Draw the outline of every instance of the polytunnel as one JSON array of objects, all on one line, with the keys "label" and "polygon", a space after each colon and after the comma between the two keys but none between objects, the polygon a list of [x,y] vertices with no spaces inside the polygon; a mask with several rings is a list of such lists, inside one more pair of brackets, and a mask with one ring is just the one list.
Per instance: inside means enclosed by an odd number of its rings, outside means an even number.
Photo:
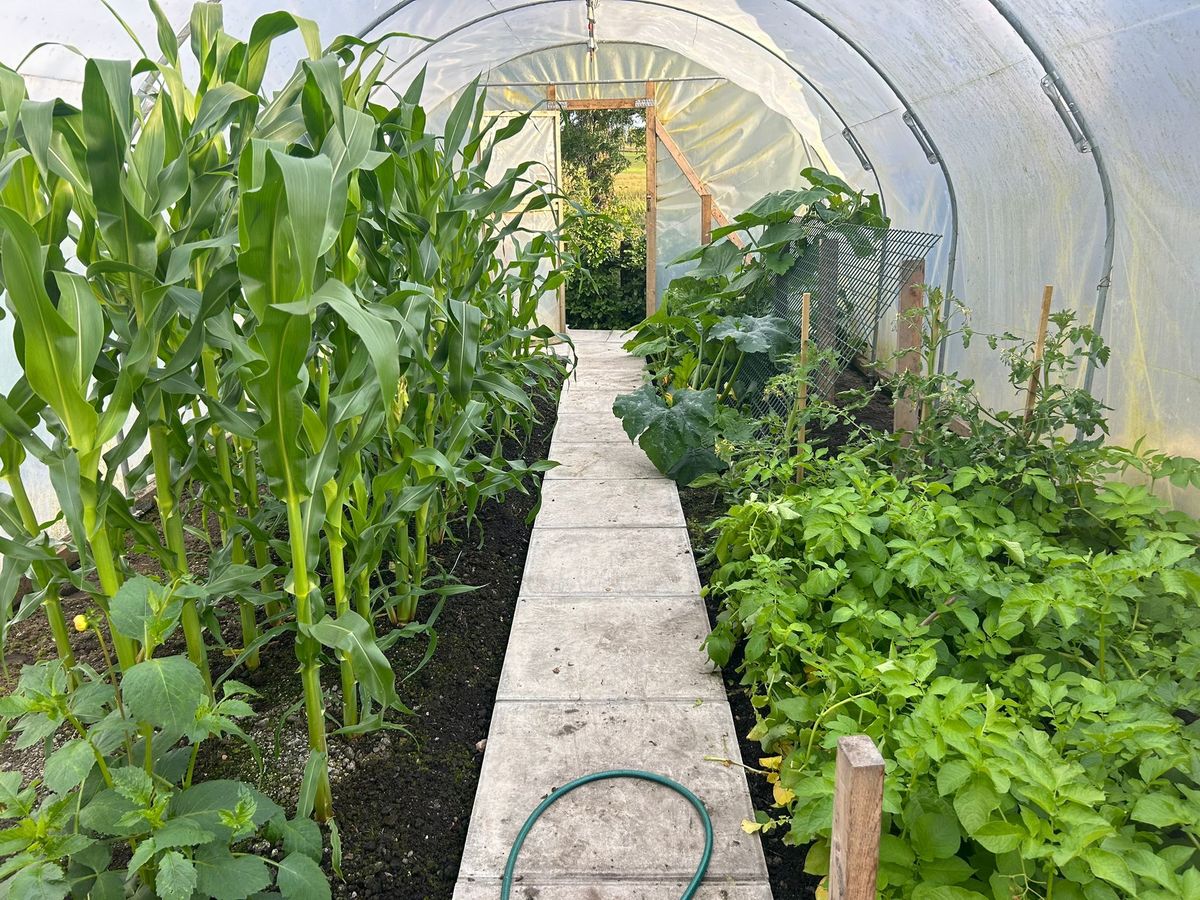
[{"label": "polytunnel", "polygon": [[0,31],[0,823],[0,897],[314,898],[699,900],[1091,900],[1200,898],[1200,451],[1196,222],[1200,221],[1200,0],[8,0]]},{"label": "polytunnel", "polygon": [[[880,193],[894,225],[942,235],[928,281],[949,286],[972,311],[977,330],[1033,332],[1041,284],[1055,285],[1057,302],[1094,322],[1112,349],[1111,365],[1086,377],[1099,398],[1112,407],[1113,437],[1186,453],[1200,452],[1200,428],[1191,412],[1195,394],[1193,286],[1200,277],[1192,236],[1200,162],[1185,150],[1200,128],[1194,51],[1200,34],[1200,9],[1185,1],[1051,3],[1002,0],[891,2],[599,0],[529,0],[361,2],[338,4],[290,1],[286,7],[317,22],[326,38],[346,31],[370,39],[389,34],[387,83],[401,87],[427,67],[427,98],[432,106],[479,76],[499,110],[546,106],[546,85],[559,86],[559,99],[631,96],[653,81],[659,117],[719,209],[732,215],[812,162],[856,185]],[[127,55],[135,47],[104,6],[55,0],[11,11],[0,45],[0,54],[11,61],[52,36],[21,68],[37,97],[79,95],[83,56]],[[659,142],[660,240],[655,250],[659,288],[670,278],[669,263],[692,236],[699,201]],[[986,399],[1000,402],[1007,394],[1001,371],[984,357],[959,349],[943,362],[977,381]],[[257,0],[227,4],[226,21],[235,32],[278,3]],[[273,52],[269,75],[282,84],[303,47],[294,37]],[[154,25],[141,3],[117,4],[133,31]],[[190,5],[182,0],[162,4],[172,21],[185,26]]]}]

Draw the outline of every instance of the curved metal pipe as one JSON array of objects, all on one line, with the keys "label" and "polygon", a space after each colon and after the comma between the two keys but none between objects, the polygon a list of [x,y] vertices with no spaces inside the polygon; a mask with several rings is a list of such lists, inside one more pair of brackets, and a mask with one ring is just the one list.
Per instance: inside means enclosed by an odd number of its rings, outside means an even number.
[{"label": "curved metal pipe", "polygon": [[[850,125],[821,89],[814,84],[802,71],[781,55],[756,39],[741,32],[724,22],[690,10],[684,10],[659,0],[622,0],[627,2],[665,9],[691,16],[725,29],[751,43],[780,62],[796,75],[829,109],[844,129],[849,129]],[[496,10],[461,24],[425,44],[398,64],[387,77],[391,77],[414,60],[438,44],[463,31],[502,15],[535,7],[568,2],[574,0],[528,0],[522,3]],[[401,0],[388,11],[375,18],[358,36],[362,37],[417,0]],[[886,216],[886,196],[879,178],[877,167],[871,162],[871,174],[880,196],[882,210]],[[519,54],[516,58],[529,54]]]},{"label": "curved metal pipe", "polygon": [[[619,79],[608,81],[556,82],[560,85],[569,84],[581,85],[614,84],[643,84],[647,81],[654,81],[659,84],[668,84],[684,82],[717,81],[730,81],[726,76],[715,75],[680,78],[656,79],[652,77],[632,79]],[[504,65],[547,51],[573,47],[587,47],[587,40],[578,40],[559,43],[536,48],[506,59]],[[635,40],[606,40],[602,39],[597,42],[602,45],[627,45],[646,48],[652,50],[664,50],[675,53],[659,45]],[[817,148],[801,135],[805,148],[817,157],[817,161],[827,171],[830,163]],[[533,87],[545,84],[542,82],[515,83],[509,82],[492,82],[488,81],[481,84],[485,87],[524,86]],[[542,105],[546,105],[549,101],[542,101]],[[881,193],[881,207],[884,199]]]},{"label": "curved metal pipe", "polygon": [[[620,79],[611,81],[557,82],[560,86],[566,84],[588,85],[603,84],[643,84],[647,81],[654,81],[659,84],[679,83],[683,81],[730,81],[726,76],[715,75],[711,76],[697,76],[689,78],[659,79],[652,78]],[[572,47],[587,47],[587,40],[580,40],[548,45],[514,56],[504,61],[504,65],[542,52]],[[653,50],[667,50],[659,45],[646,42],[627,40],[606,40],[602,39],[597,42],[602,45],[616,45],[620,44],[647,48]],[[827,172],[830,163],[817,148],[801,135],[805,148],[817,157],[817,161]],[[483,83],[483,87],[522,86],[533,87],[543,84],[542,82],[514,83],[488,82]],[[881,207],[884,200],[881,194]],[[549,101],[542,101],[544,106]]]},{"label": "curved metal pipe", "polygon": [[[1013,29],[1038,61],[1061,95],[1087,143],[1087,152],[1091,152],[1101,186],[1104,205],[1106,234],[1101,276],[1097,286],[1097,297],[1092,326],[1101,337],[1106,309],[1115,253],[1116,211],[1112,185],[1105,161],[1084,113],[1048,53],[1004,0],[988,0],[991,4]],[[1089,358],[1084,377],[1083,387],[1090,393],[1095,373],[1095,362]]]}]

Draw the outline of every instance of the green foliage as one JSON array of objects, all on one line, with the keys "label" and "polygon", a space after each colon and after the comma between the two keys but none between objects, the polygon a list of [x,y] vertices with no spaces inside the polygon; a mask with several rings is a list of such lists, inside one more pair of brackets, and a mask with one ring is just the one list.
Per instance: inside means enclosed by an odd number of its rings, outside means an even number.
[{"label": "green foliage", "polygon": [[[1151,491],[1159,477],[1190,484],[1200,473],[1200,462],[1104,445],[1102,406],[1074,386],[1074,374],[1087,359],[1107,360],[1107,348],[1068,312],[1057,314],[1039,371],[1040,389],[1029,415],[984,409],[966,381],[932,371],[938,342],[950,336],[933,311],[924,325],[928,370],[896,381],[895,390],[913,397],[924,410],[920,427],[909,437],[862,431],[834,458],[804,446],[798,454],[749,440],[732,452],[736,502],[716,524],[715,571],[708,589],[722,598],[723,612],[707,648],[722,666],[736,659],[759,716],[751,735],[778,758],[777,808],[748,827],[785,830],[787,842],[809,846],[808,871],[826,873],[836,741],[862,732],[875,739],[887,761],[879,885],[884,898],[1185,898],[1200,894],[1200,724],[1200,565],[1196,553],[1200,522],[1170,508]],[[1033,369],[1029,343],[1001,335],[1014,386],[1024,388]]]},{"label": "green foliage", "polygon": [[[522,489],[534,467],[503,458],[504,437],[525,437],[535,422],[531,392],[550,389],[563,367],[544,347],[554,333],[536,324],[537,299],[562,283],[557,235],[529,231],[523,215],[547,208],[554,197],[524,163],[487,182],[494,146],[518,133],[526,119],[488,120],[478,86],[466,88],[440,131],[431,130],[421,102],[423,75],[400,97],[375,90],[386,63],[380,44],[342,36],[323,49],[314,23],[284,12],[263,16],[243,41],[223,31],[221,5],[197,3],[190,24],[192,61],[181,61],[174,28],[151,2],[158,25],[157,61],[86,61],[81,105],[30,102],[21,75],[0,65],[0,284],[15,322],[15,353],[25,375],[0,398],[0,475],[10,493],[0,496],[0,648],[8,623],[45,611],[60,658],[27,668],[0,712],[18,749],[45,744],[47,768],[36,789],[4,774],[12,839],[0,849],[0,890],[11,896],[244,896],[273,886],[285,897],[329,896],[317,874],[322,839],[306,817],[331,818],[323,665],[338,667],[344,733],[362,734],[405,712],[384,647],[400,638],[429,635],[443,600],[460,589],[431,570],[430,550],[489,498]],[[297,818],[269,828],[289,853],[274,869],[245,848],[282,814],[266,797],[229,782],[192,783],[197,749],[206,739],[240,738],[252,694],[227,676],[279,639],[295,647],[311,747]],[[59,597],[80,590],[91,603],[75,624],[99,640],[107,662],[102,672],[76,663]],[[261,88],[273,40],[295,31],[307,54],[282,90],[268,98]],[[48,467],[62,515],[40,522],[25,491],[20,464],[30,456]],[[186,532],[206,545],[205,579],[193,576]],[[155,517],[134,515],[135,498],[153,485]],[[154,576],[134,575],[125,549],[152,559]],[[187,655],[154,655],[175,631],[182,632]],[[58,552],[60,524],[80,562],[73,569]],[[227,646],[221,620],[236,614],[240,639]],[[214,678],[209,656],[234,658],[232,670]],[[421,597],[430,599],[430,621],[413,623]],[[22,575],[34,586],[15,606]]]},{"label": "green foliage", "polygon": [[569,256],[575,264],[566,283],[566,302],[568,321],[572,328],[624,329],[644,315],[646,248],[644,221],[638,211],[612,204],[602,207],[604,213],[582,208],[568,216],[563,226],[563,234]]},{"label": "green foliage", "polygon": [[[734,437],[743,440],[755,429],[748,427],[743,398],[761,395],[768,387],[762,372],[792,373],[809,365],[797,359],[798,348],[785,320],[777,316],[752,314],[771,274],[785,271],[831,230],[852,234],[862,225],[884,225],[877,198],[854,192],[842,182],[813,168],[802,172],[811,188],[769,194],[735,218],[732,225],[714,232],[715,242],[685,255],[680,261],[698,260],[693,271],[672,281],[658,310],[633,328],[625,349],[646,358],[653,385],[668,406],[670,395],[685,388],[698,391],[712,389],[721,408],[710,417],[717,427],[693,431],[687,450],[708,460],[704,465],[682,464],[677,454],[662,455],[655,461],[660,470],[686,485],[698,476],[723,470],[730,460],[727,452],[717,452]],[[637,406],[619,399],[613,411],[622,419]],[[633,423],[625,422],[631,438],[642,432]],[[740,247],[727,236],[742,233],[745,247]],[[799,423],[793,420],[788,426],[792,434]]]},{"label": "green foliage", "polygon": [[641,116],[624,110],[573,110],[562,113],[560,137],[564,181],[567,194],[589,209],[604,209],[613,193],[615,177],[630,166],[631,160],[625,149],[630,145],[645,148],[645,127]]},{"label": "green foliage", "polygon": [[619,416],[630,439],[636,441],[655,465],[668,476],[682,483],[689,483],[705,473],[720,471],[725,466],[710,448],[716,433],[717,399],[715,389],[697,391],[684,388],[661,397],[648,383],[635,393],[620,396],[614,404],[614,413]]},{"label": "green foliage", "polygon": [[[243,897],[273,882],[266,865],[244,849],[270,819],[282,818],[281,808],[249,786],[231,781],[192,782],[196,756],[203,741],[232,733],[249,742],[234,720],[252,715],[251,707],[241,698],[253,692],[233,681],[225,682],[220,702],[213,703],[198,669],[184,656],[151,657],[156,644],[146,643],[147,658],[130,668],[116,685],[87,666],[66,667],[59,659],[24,667],[16,688],[0,701],[0,713],[8,730],[19,735],[17,748],[41,743],[48,751],[43,778],[23,787],[20,772],[0,772],[0,818],[7,822],[0,875],[8,892],[17,896],[124,896],[124,885],[155,884],[160,897],[191,897],[197,889],[209,896]],[[205,870],[204,861],[216,858],[255,873],[255,881],[228,880],[224,889],[210,890],[216,872]],[[114,864],[114,850],[125,843],[133,850],[126,863]],[[319,860],[321,848],[319,838],[314,849]]]},{"label": "green foliage", "polygon": [[639,117],[622,110],[567,111],[562,118],[561,143],[564,191],[571,204],[562,231],[567,257],[572,262],[566,283],[566,306],[569,325],[573,328],[626,328],[644,315],[646,250],[644,199],[633,203],[618,196],[614,179],[632,165],[628,145],[644,147],[644,126],[638,128]]}]

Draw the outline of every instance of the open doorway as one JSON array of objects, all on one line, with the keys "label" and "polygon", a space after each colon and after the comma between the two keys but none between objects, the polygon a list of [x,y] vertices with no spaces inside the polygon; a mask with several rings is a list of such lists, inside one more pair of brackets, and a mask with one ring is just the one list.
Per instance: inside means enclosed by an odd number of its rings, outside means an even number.
[{"label": "open doorway", "polygon": [[574,263],[565,288],[566,322],[571,329],[627,329],[646,315],[646,211],[647,195],[646,116],[641,109],[566,109],[561,116],[561,187],[571,202],[565,207],[563,241]]}]

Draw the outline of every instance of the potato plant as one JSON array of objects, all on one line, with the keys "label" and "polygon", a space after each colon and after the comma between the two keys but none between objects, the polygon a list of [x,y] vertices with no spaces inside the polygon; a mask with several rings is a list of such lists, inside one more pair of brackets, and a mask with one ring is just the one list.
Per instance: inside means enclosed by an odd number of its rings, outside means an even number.
[{"label": "potato plant", "polygon": [[[529,392],[550,389],[562,370],[535,318],[538,298],[561,283],[556,237],[524,229],[524,212],[546,208],[552,195],[521,165],[488,182],[493,147],[521,129],[521,116],[498,128],[483,114],[483,92],[470,85],[436,131],[421,105],[422,77],[400,96],[376,82],[384,61],[379,45],[342,37],[323,47],[313,23],[285,12],[262,16],[244,41],[224,32],[217,3],[197,3],[190,22],[192,63],[185,67],[173,27],[153,1],[159,50],[132,61],[87,60],[81,104],[30,101],[18,71],[0,66],[0,275],[23,376],[0,399],[0,546],[0,637],[12,621],[44,616],[59,655],[26,668],[0,713],[19,746],[46,749],[46,775],[29,786],[14,772],[0,774],[7,830],[0,883],[12,896],[123,896],[126,888],[163,897],[245,896],[273,885],[286,897],[329,896],[317,869],[322,840],[309,817],[325,822],[334,814],[326,766],[329,714],[322,667],[337,667],[339,733],[350,739],[405,711],[384,649],[395,640],[430,631],[416,619],[422,597],[435,605],[460,590],[434,570],[429,552],[490,497],[521,489],[534,467],[504,459],[502,439],[527,433],[536,417]],[[240,734],[252,697],[230,674],[259,665],[262,648],[285,639],[295,645],[311,752],[294,817],[245,784],[193,781],[198,748],[205,740]],[[296,31],[308,52],[283,88],[268,97],[263,87],[272,41]],[[39,521],[20,469],[29,457],[48,467],[60,514]],[[81,663],[60,599],[82,591],[92,607],[74,623],[104,650],[104,667]],[[279,865],[245,854],[248,840],[266,835],[287,852]],[[154,571],[137,574],[129,564],[133,552],[150,557]],[[149,492],[154,512],[143,516],[139,501]]]},{"label": "potato plant", "polygon": [[[774,440],[780,421],[760,421],[761,433],[725,449],[731,468],[721,477],[734,504],[715,524],[715,571],[708,589],[721,598],[723,613],[706,646],[720,665],[736,661],[759,718],[750,736],[762,743],[777,806],[745,824],[749,831],[784,829],[788,843],[809,846],[807,870],[827,873],[836,739],[866,732],[887,758],[879,885],[882,898],[979,898],[1182,898],[1200,895],[1200,729],[1200,565],[1196,553],[1200,523],[1155,496],[1155,481],[1200,485],[1200,462],[1105,444],[1103,406],[1074,384],[1082,364],[1107,360],[1107,347],[1069,311],[1056,313],[1040,371],[1041,388],[1029,416],[981,407],[968,382],[932,371],[907,376],[895,387],[919,398],[925,416],[910,440],[862,428],[835,454]],[[1014,387],[1029,383],[1031,344],[1008,335],[988,339],[1006,355]],[[948,334],[933,302],[923,327],[930,361]],[[833,419],[851,414],[817,402],[808,414]]]}]

